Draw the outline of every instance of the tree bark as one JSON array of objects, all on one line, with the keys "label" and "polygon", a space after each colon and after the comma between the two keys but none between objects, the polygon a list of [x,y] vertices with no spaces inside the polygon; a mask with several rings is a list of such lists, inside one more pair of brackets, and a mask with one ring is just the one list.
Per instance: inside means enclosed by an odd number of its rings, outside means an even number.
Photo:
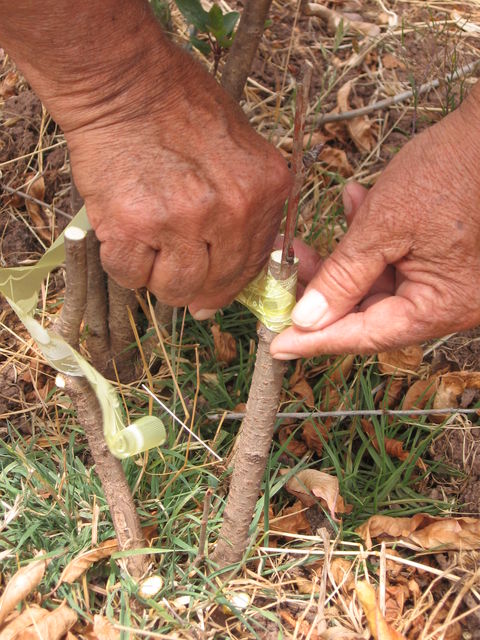
[{"label": "tree bark", "polygon": [[258,47],[264,30],[264,26],[272,0],[246,0],[238,28],[236,32],[233,44],[228,55],[222,75],[221,84],[236,101],[240,100]]}]

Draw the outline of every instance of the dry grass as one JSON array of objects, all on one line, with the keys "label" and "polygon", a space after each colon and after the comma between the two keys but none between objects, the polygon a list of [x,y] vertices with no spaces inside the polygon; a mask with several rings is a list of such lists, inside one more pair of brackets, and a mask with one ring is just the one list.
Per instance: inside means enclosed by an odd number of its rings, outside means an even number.
[{"label": "dry grass", "polygon": [[[366,638],[370,632],[353,587],[362,578],[376,585],[382,612],[410,640],[478,638],[480,625],[479,558],[475,551],[427,554],[408,541],[387,543],[367,551],[353,530],[377,510],[406,516],[421,511],[446,514],[463,510],[462,496],[469,479],[461,470],[473,470],[478,442],[476,423],[456,414],[443,428],[425,419],[411,417],[393,422],[379,421],[379,426],[428,458],[426,473],[416,476],[412,462],[397,465],[375,453],[356,422],[337,420],[320,459],[312,452],[288,458],[285,444],[274,443],[264,490],[274,515],[259,502],[255,518],[261,532],[289,503],[278,469],[286,461],[292,470],[314,465],[339,474],[342,494],[355,508],[341,526],[328,520],[321,511],[309,515],[314,535],[261,533],[245,565],[226,588],[208,564],[195,567],[205,491],[215,487],[207,530],[208,542],[216,540],[228,483],[227,470],[169,424],[170,437],[164,448],[128,461],[126,468],[144,523],[157,525],[152,570],[165,579],[161,593],[145,600],[141,612],[133,603],[137,589],[113,563],[96,565],[77,585],[62,585],[54,595],[44,595],[46,606],[53,608],[65,597],[87,626],[96,612],[114,619],[125,638]],[[324,143],[321,159],[310,168],[302,195],[299,233],[323,254],[329,253],[345,229],[340,202],[341,186],[352,176],[367,186],[373,184],[387,162],[410,137],[450,111],[473,82],[470,76],[369,115],[372,147],[359,151],[343,123],[318,127],[319,118],[336,108],[338,90],[351,79],[350,108],[370,104],[444,76],[480,57],[480,7],[478,1],[416,0],[350,1],[365,21],[380,24],[380,35],[363,38],[331,29],[320,18],[304,16],[297,1],[275,0],[272,17],[245,93],[244,109],[257,130],[287,153],[292,139],[295,76],[305,58],[313,62],[316,74],[310,97],[307,129],[312,143]],[[49,594],[68,559],[113,534],[102,495],[68,400],[54,386],[53,375],[8,307],[1,301],[0,404],[0,548],[4,585],[17,566],[43,547],[52,560],[39,593]],[[238,344],[239,360],[225,368],[212,360],[213,342],[207,327],[179,314],[172,338],[165,343],[170,362],[154,358],[152,373],[156,392],[184,419],[183,404],[191,413],[189,426],[202,430],[202,436],[227,460],[236,434],[227,423],[210,423],[204,415],[215,410],[231,410],[246,399],[252,368],[254,320],[236,305],[217,317],[222,329],[232,333]],[[36,106],[13,122],[4,116],[0,167],[6,184],[25,193],[33,176],[43,175],[46,183],[43,230],[53,237],[64,224],[53,206],[69,213],[68,192],[69,169],[63,137],[45,111]],[[1,264],[25,264],[37,259],[47,242],[28,216],[22,199],[9,194],[2,202]],[[373,408],[375,395],[385,384],[373,359],[356,359],[352,376],[338,384],[338,405],[354,408]],[[427,347],[421,376],[427,377],[441,359],[480,370],[477,351],[464,352],[478,337],[455,336]],[[62,301],[63,281],[60,273],[51,276],[38,305],[46,323],[57,313]],[[144,378],[120,389],[127,414],[132,418],[147,411],[148,400],[140,386]],[[304,374],[319,399],[324,392],[331,361],[315,359],[306,363]],[[186,40],[186,29],[177,11],[171,11],[175,38]],[[14,69],[11,61],[3,57],[0,84]],[[284,407],[294,409],[302,405],[285,389]],[[231,605],[237,594],[248,599],[248,607]],[[19,77],[14,88],[20,96],[27,88]],[[84,638],[86,626],[78,626],[73,637]],[[458,21],[461,16],[478,26],[476,30]],[[342,11],[342,2],[329,2],[328,6]],[[223,9],[233,9],[234,2],[221,1]],[[334,156],[324,152],[329,148],[341,151]],[[21,128],[29,134],[21,143]]]}]

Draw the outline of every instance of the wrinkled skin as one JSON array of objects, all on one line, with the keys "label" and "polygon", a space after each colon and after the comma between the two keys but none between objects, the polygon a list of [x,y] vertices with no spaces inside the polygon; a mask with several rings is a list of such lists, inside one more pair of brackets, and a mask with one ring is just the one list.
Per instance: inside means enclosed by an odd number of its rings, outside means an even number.
[{"label": "wrinkled skin", "polygon": [[478,168],[480,145],[480,94],[478,85],[459,109],[409,142],[389,164],[373,188],[368,192],[355,183],[347,186],[344,195],[349,229],[334,252],[322,265],[307,247],[297,246],[297,251],[303,259],[301,278],[308,283],[305,293],[292,314],[294,325],[274,340],[271,349],[275,357],[285,359],[327,353],[371,353],[419,342],[480,324],[480,174]]},{"label": "wrinkled skin", "polygon": [[172,305],[187,305],[200,319],[213,310],[228,303],[255,276],[267,260],[276,234],[291,181],[287,165],[279,152],[252,129],[241,109],[224,91],[202,65],[166,37],[152,13],[147,0],[43,0],[40,4],[24,0],[0,0],[0,40],[64,131],[70,151],[74,179],[86,205],[88,217],[100,241],[103,266],[122,286],[133,288],[146,286],[162,301]]},{"label": "wrinkled skin", "polygon": [[104,267],[120,284],[130,288],[146,286],[162,301],[172,305],[189,305],[193,311],[215,309],[228,303],[257,273],[267,260],[279,223],[290,182],[286,163],[274,148],[253,131],[241,111],[212,79],[195,65],[190,65],[174,108],[169,114],[146,113],[104,120],[98,125],[78,126],[66,132],[76,184],[85,201],[89,218],[101,243],[101,256]]}]

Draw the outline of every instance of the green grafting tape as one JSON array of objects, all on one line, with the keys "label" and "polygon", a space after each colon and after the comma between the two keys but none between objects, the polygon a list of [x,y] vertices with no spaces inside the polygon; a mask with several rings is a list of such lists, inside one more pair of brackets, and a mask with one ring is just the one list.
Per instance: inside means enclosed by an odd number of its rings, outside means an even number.
[{"label": "green grafting tape", "polygon": [[[35,265],[27,267],[4,268],[0,270],[0,290],[25,326],[48,362],[59,372],[71,376],[85,376],[94,390],[102,410],[104,434],[108,446],[113,455],[119,458],[125,458],[162,444],[166,438],[165,426],[159,418],[147,415],[125,428],[119,399],[111,384],[92,367],[84,358],[59,336],[41,326],[33,317],[38,297],[38,291],[45,277],[64,261],[65,255],[63,237],[63,233],[52,245]],[[84,206],[68,226],[74,226],[86,231],[90,228]]]},{"label": "green grafting tape", "polygon": [[[275,278],[268,269],[263,271],[235,298],[246,307],[271,331],[278,333],[292,324],[291,314],[296,302],[296,295],[297,276],[296,272],[286,280],[280,281]],[[278,250],[271,253],[271,259],[280,265],[282,251]]]}]

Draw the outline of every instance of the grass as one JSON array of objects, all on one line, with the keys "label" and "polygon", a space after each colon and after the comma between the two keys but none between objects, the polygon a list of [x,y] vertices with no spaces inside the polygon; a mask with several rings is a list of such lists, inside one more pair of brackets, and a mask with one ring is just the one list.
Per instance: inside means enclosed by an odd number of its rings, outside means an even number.
[{"label": "grass", "polygon": [[[99,612],[116,622],[123,638],[283,638],[308,636],[288,623],[284,612],[313,626],[316,613],[323,606],[326,620],[362,635],[366,627],[358,602],[330,575],[327,595],[321,600],[318,561],[326,558],[330,574],[335,557],[351,560],[350,573],[357,579],[366,576],[385,590],[385,578],[380,570],[382,549],[365,550],[355,530],[371,515],[382,513],[403,517],[423,512],[435,515],[461,512],[455,492],[444,492],[442,501],[430,493],[436,488],[464,482],[466,476],[446,462],[431,457],[431,443],[444,433],[444,426],[430,422],[428,418],[375,416],[371,419],[379,444],[378,451],[356,417],[333,420],[321,457],[310,449],[300,458],[288,453],[288,442],[274,441],[251,531],[258,529],[245,563],[226,587],[209,562],[196,566],[205,491],[214,488],[207,528],[207,541],[212,548],[219,529],[229,481],[228,462],[240,423],[211,421],[208,413],[230,411],[247,400],[254,360],[256,319],[236,302],[215,317],[222,331],[229,331],[236,340],[238,356],[228,367],[216,362],[210,326],[178,313],[173,340],[166,344],[180,392],[190,412],[198,395],[192,426],[225,460],[219,464],[165,415],[168,438],[164,446],[123,463],[144,525],[155,525],[157,531],[151,543],[152,572],[163,577],[163,588],[147,601],[138,594],[139,587],[122,571],[121,554],[95,564],[77,583],[57,585],[64,566],[81,552],[113,537],[113,528],[86,444],[67,399],[53,386],[44,400],[38,393],[28,400],[20,394],[17,406],[5,416],[0,443],[0,584],[3,588],[14,571],[42,548],[51,560],[37,595],[52,609],[65,599],[86,625]],[[387,51],[406,63],[405,73],[387,77],[372,57],[353,69],[331,63],[334,55],[344,61],[359,52],[359,41],[344,33],[329,34],[318,21],[304,19],[291,48],[293,35],[274,32],[285,10],[290,25],[293,8],[279,5],[260,52],[267,71],[247,87],[246,111],[265,136],[275,140],[291,137],[294,82],[275,82],[289,67],[309,56],[316,63],[318,83],[311,101],[311,122],[335,106],[337,90],[351,77],[358,77],[365,100],[429,80],[439,69],[417,69],[410,48],[422,44],[425,32],[443,57],[446,72],[478,54],[474,41],[455,31],[445,17],[445,3],[402,2],[406,10],[402,24],[369,48],[379,59]],[[359,154],[348,141],[334,140],[331,144],[346,151],[359,181],[371,185],[386,162],[417,129],[453,108],[465,86],[457,83],[429,96],[419,96],[413,104],[398,105],[383,116],[372,114],[372,121],[378,128],[378,145],[368,154]],[[275,534],[268,530],[272,520],[294,501],[284,487],[288,477],[309,467],[337,475],[342,496],[353,508],[338,524],[318,509],[311,514],[329,534],[331,542],[326,548],[321,535]],[[299,219],[299,233],[323,254],[329,253],[346,228],[339,197],[346,176],[319,163],[310,170],[303,193],[302,210],[313,213]],[[372,409],[381,386],[389,399],[390,383],[379,372],[374,358],[356,358],[351,373],[337,385],[339,403],[343,408]],[[2,351],[2,369],[12,365],[19,375],[31,367],[39,378],[45,375],[22,330],[12,326],[12,316],[2,312],[2,336],[10,342]],[[315,358],[305,363],[305,372],[318,405],[326,403],[335,362],[327,358]],[[154,390],[183,421],[185,416],[169,370],[159,358],[153,370]],[[401,548],[401,568],[417,561],[420,571],[409,575],[427,589],[437,567],[407,546]],[[126,411],[131,419],[147,412],[148,401],[139,381],[121,388]],[[33,166],[45,150],[64,141],[45,127],[36,152],[27,157]],[[402,462],[386,454],[383,437],[399,439],[412,455]],[[288,379],[295,369],[292,363],[285,379],[282,411],[310,410],[290,393]],[[453,570],[445,573],[425,613],[431,616],[445,586],[455,584]],[[43,304],[48,313],[54,311],[61,295],[53,279]],[[420,610],[410,598],[407,615],[399,618],[404,630]],[[474,574],[463,557],[454,570],[464,578]],[[234,595],[247,594],[248,607],[235,606]],[[27,415],[31,433],[26,436],[19,419]],[[312,587],[308,594],[299,587],[302,576]],[[11,158],[2,167],[4,172],[21,159]],[[290,438],[299,438],[301,425],[297,424]],[[421,11],[427,4],[432,5],[426,18]],[[428,359],[421,374],[425,376],[431,366]],[[177,28],[181,27],[173,10],[171,18]],[[426,466],[423,471],[415,464],[421,458]],[[290,469],[288,475],[280,475],[280,468]],[[189,597],[188,607],[178,601]]]}]

